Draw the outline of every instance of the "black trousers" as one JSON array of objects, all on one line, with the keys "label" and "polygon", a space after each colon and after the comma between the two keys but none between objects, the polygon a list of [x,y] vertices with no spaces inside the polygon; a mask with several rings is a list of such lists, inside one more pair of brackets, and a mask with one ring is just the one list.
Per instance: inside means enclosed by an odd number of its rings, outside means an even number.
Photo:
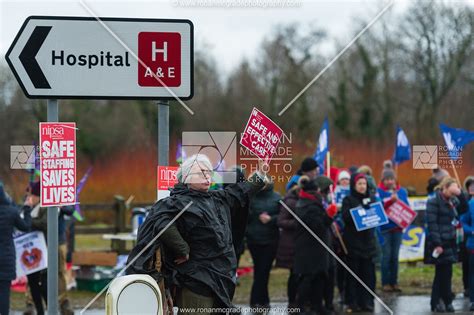
[{"label": "black trousers", "polygon": [[10,289],[11,281],[7,280],[0,280],[0,315],[7,315],[9,314],[10,296]]},{"label": "black trousers", "polygon": [[268,290],[268,285],[270,273],[276,254],[277,248],[277,244],[275,243],[263,245],[257,244],[250,244],[249,242],[248,247],[254,263],[254,271],[253,282],[251,292],[250,305],[270,305],[270,300]]},{"label": "black trousers", "polygon": [[298,275],[294,273],[293,269],[290,269],[290,272],[288,280],[287,286],[288,304],[293,306],[296,305],[296,299],[299,281],[299,277]]},{"label": "black trousers", "polygon": [[31,274],[27,276],[28,284],[35,307],[37,315],[44,315],[43,300],[46,304],[47,300],[47,273],[43,270]]},{"label": "black trousers", "polygon": [[324,289],[325,283],[327,279],[327,274],[323,273],[317,273],[319,274],[300,275],[300,282],[298,287],[297,300],[297,304],[300,310],[300,312],[304,312],[307,305],[309,304],[312,310],[318,314],[323,312],[323,303]]},{"label": "black trousers", "polygon": [[441,298],[446,306],[452,303],[451,280],[452,282],[452,266],[451,262],[446,264],[439,264],[435,265],[435,275],[432,286],[431,301],[431,306],[436,308]]},{"label": "black trousers", "polygon": [[[373,300],[372,295],[348,272],[346,273],[345,304],[352,306],[358,306],[362,308],[373,305]],[[347,256],[347,265],[372,291],[375,289],[375,266],[372,259],[353,256]]]},{"label": "black trousers", "polygon": [[[341,298],[341,299],[343,303],[345,299],[344,295],[344,292],[346,284],[345,284],[347,276],[347,272],[345,268],[339,263],[337,263],[336,270],[336,281],[339,294]],[[346,260],[344,257],[344,262],[346,262]]]},{"label": "black trousers", "polygon": [[469,278],[470,256],[466,249],[463,250],[465,251],[462,256],[461,254],[462,268],[462,272],[463,286],[465,291],[468,291],[470,286],[469,279]]},{"label": "black trousers", "polygon": [[328,271],[328,275],[324,283],[324,289],[323,293],[324,303],[326,307],[330,307],[333,306],[334,295],[334,291],[336,274],[336,266],[331,266],[329,270]]}]

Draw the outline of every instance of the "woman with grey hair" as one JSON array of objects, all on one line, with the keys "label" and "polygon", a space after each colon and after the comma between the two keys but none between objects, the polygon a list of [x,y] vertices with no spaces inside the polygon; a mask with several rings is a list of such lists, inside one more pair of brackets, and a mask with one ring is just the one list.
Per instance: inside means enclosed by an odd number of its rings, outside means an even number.
[{"label": "woman with grey hair", "polygon": [[[179,183],[174,186],[169,197],[159,201],[152,207],[148,216],[138,233],[137,244],[129,256],[130,261],[144,249],[144,253],[127,269],[127,273],[147,273],[154,277],[162,288],[169,289],[167,296],[168,303],[172,299],[179,308],[179,314],[186,313],[185,308],[191,313],[210,314],[211,307],[227,308],[231,307],[235,288],[235,269],[237,265],[232,236],[232,221],[248,214],[241,209],[246,209],[249,201],[264,185],[264,164],[260,160],[258,171],[247,181],[227,185],[225,189],[209,191],[213,171],[211,163],[206,155],[198,154],[190,157],[183,162],[177,174]],[[145,247],[160,233],[162,233],[154,244],[145,250]],[[170,225],[172,219],[177,219]]]}]

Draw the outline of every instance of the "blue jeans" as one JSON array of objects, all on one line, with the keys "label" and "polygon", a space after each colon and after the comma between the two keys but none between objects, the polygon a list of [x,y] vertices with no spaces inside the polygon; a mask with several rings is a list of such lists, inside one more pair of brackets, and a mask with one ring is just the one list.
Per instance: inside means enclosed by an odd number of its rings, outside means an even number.
[{"label": "blue jeans", "polygon": [[392,232],[387,231],[382,233],[382,235],[384,238],[384,243],[382,246],[382,261],[381,265],[382,281],[382,285],[398,285],[398,277],[399,251],[402,239],[402,231]]}]

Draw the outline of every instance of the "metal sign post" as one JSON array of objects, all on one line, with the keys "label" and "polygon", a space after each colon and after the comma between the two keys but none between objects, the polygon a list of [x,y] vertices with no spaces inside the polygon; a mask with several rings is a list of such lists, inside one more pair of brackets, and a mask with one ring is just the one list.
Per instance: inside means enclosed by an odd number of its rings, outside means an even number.
[{"label": "metal sign post", "polygon": [[[47,240],[48,252],[47,285],[48,290],[47,293],[47,304],[48,314],[53,315],[58,315],[58,219],[59,207],[48,207],[47,212]],[[47,104],[47,122],[58,122],[58,101],[55,99],[48,99]]]},{"label": "metal sign post", "polygon": [[158,165],[165,166],[169,166],[169,102],[165,100],[160,100],[157,102],[158,108]]}]

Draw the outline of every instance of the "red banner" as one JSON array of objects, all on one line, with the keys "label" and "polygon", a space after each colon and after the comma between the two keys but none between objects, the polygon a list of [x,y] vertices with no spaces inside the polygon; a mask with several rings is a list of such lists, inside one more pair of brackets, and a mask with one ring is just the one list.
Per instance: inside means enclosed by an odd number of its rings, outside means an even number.
[{"label": "red banner", "polygon": [[269,163],[277,148],[280,142],[283,132],[281,128],[269,118],[257,109],[253,108],[251,115],[246,126],[240,142],[241,145],[248,149],[259,158]]},{"label": "red banner", "polygon": [[174,187],[174,185],[178,183],[177,174],[178,167],[170,166],[157,166],[157,182],[158,200],[169,196],[169,189]]},{"label": "red banner", "polygon": [[40,123],[39,133],[40,135],[40,162],[41,184],[41,207],[72,205],[76,203],[76,128],[75,123]]},{"label": "red banner", "polygon": [[388,217],[402,229],[406,228],[411,225],[415,218],[417,213],[413,210],[407,205],[398,199],[397,201],[387,208],[385,211]]}]

